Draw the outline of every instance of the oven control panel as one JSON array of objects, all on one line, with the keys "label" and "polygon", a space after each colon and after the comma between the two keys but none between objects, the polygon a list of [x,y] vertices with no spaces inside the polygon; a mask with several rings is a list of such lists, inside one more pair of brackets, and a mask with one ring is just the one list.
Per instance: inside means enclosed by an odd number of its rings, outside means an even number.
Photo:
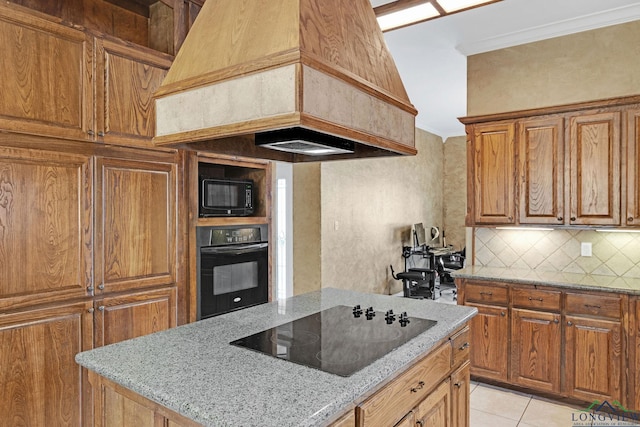
[{"label": "oven control panel", "polygon": [[222,245],[244,243],[261,242],[261,231],[259,227],[251,227],[247,228],[228,228],[230,229],[220,228],[212,229],[211,232],[209,242],[209,246],[217,246]]}]

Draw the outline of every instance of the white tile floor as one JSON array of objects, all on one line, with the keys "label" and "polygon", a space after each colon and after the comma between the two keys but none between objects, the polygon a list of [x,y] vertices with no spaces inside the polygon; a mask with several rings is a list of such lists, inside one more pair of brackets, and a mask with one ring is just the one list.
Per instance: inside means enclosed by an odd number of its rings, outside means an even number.
[{"label": "white tile floor", "polygon": [[592,415],[581,411],[585,407],[573,406],[559,402],[500,388],[482,383],[472,382],[471,386],[470,409],[470,427],[602,427],[609,427],[638,426],[626,420],[619,419],[615,416],[601,413],[595,415],[595,421]]}]

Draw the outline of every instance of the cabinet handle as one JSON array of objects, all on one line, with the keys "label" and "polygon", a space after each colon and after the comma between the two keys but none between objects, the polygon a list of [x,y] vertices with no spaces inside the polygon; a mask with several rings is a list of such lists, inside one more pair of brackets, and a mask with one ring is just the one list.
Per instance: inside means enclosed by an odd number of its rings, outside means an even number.
[{"label": "cabinet handle", "polygon": [[101,131],[99,131],[98,134],[98,136],[103,137],[105,136],[105,132]]},{"label": "cabinet handle", "polygon": [[562,216],[558,216],[557,219],[559,221],[563,221],[564,218]]},{"label": "cabinet handle", "polygon": [[503,310],[501,313],[501,317],[502,315],[503,317],[507,315],[506,314]]},{"label": "cabinet handle", "polygon": [[460,347],[459,348],[460,351],[465,349],[469,347],[469,343],[467,342],[466,342]]},{"label": "cabinet handle", "polygon": [[570,220],[572,221],[576,221],[576,217],[571,217]]},{"label": "cabinet handle", "polygon": [[99,311],[103,312],[105,308],[104,306],[99,306],[98,309]]},{"label": "cabinet handle", "polygon": [[599,309],[602,307],[599,305],[593,305],[585,304],[583,305],[587,308],[592,308]]},{"label": "cabinet handle", "polygon": [[558,319],[554,319],[553,321],[556,325],[557,323],[558,325],[559,321]]},{"label": "cabinet handle", "polygon": [[95,290],[94,289],[93,285],[91,285],[87,287],[87,292],[91,293]]},{"label": "cabinet handle", "polygon": [[513,221],[513,217],[511,216],[509,216],[508,219],[509,221]]},{"label": "cabinet handle", "polygon": [[538,298],[528,297],[528,300],[531,301],[535,300],[536,301],[543,302],[543,298]]},{"label": "cabinet handle", "polygon": [[634,217],[628,217],[627,220],[628,222],[632,222],[634,221]]},{"label": "cabinet handle", "polygon": [[94,308],[93,307],[88,309],[88,313],[93,313],[94,312]]},{"label": "cabinet handle", "polygon": [[104,290],[105,287],[104,284],[100,284],[98,287],[98,289],[103,290]]},{"label": "cabinet handle", "polygon": [[95,135],[94,131],[90,129],[87,131],[88,135],[93,136]]},{"label": "cabinet handle", "polygon": [[423,381],[420,381],[417,386],[418,387],[411,388],[411,392],[413,393],[417,392],[423,388],[425,384]]},{"label": "cabinet handle", "polygon": [[463,385],[461,384],[463,383],[457,382],[453,384],[455,385],[453,386],[457,386],[455,387],[459,388]]},{"label": "cabinet handle", "polygon": [[492,292],[488,292],[482,291],[481,290],[480,295],[483,295],[492,296]]},{"label": "cabinet handle", "polygon": [[574,324],[570,321],[568,321],[567,324],[568,326],[572,326]]}]

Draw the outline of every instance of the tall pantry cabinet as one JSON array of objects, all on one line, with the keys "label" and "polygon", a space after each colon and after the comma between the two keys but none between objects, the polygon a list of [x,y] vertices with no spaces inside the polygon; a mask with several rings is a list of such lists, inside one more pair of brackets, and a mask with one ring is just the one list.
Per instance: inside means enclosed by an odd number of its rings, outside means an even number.
[{"label": "tall pantry cabinet", "polygon": [[[3,389],[0,401],[0,426],[93,426],[92,389],[86,373],[73,360],[78,352],[173,327],[185,321],[187,309],[185,223],[184,154],[176,150],[154,149],[151,140],[155,126],[152,95],[171,64],[171,56],[96,31],[95,24],[92,30],[6,2],[0,5],[0,157],[0,383]],[[99,8],[89,8],[87,21],[98,22]],[[103,20],[117,26],[118,20]]]}]

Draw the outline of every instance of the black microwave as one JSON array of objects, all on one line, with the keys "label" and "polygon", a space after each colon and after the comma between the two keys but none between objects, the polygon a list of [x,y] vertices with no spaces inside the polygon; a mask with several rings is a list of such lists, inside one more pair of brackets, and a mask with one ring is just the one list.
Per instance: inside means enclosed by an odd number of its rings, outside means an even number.
[{"label": "black microwave", "polygon": [[249,180],[216,179],[212,178],[200,177],[199,196],[200,201],[199,206],[199,217],[230,216],[249,216],[253,214],[253,182]]}]

